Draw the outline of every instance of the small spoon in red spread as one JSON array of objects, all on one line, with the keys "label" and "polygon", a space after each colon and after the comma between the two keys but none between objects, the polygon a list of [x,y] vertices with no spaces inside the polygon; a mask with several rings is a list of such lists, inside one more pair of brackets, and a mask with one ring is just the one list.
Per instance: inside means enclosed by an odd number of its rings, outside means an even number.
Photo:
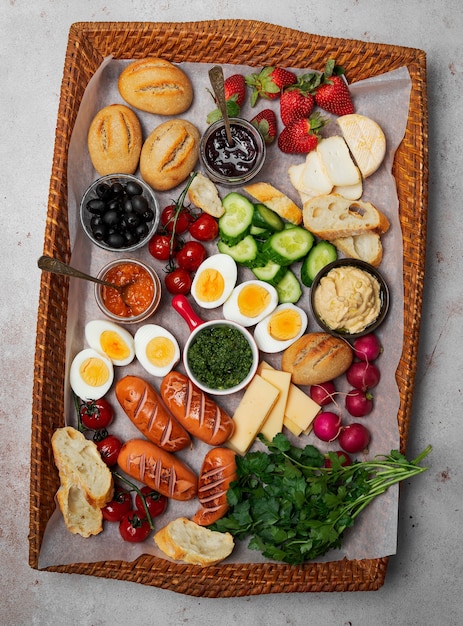
[{"label": "small spoon in red spread", "polygon": [[222,67],[216,65],[209,70],[209,74],[210,82],[216,98],[218,106],[221,112],[225,127],[228,145],[233,147],[234,143],[231,131],[225,96],[224,79]]}]

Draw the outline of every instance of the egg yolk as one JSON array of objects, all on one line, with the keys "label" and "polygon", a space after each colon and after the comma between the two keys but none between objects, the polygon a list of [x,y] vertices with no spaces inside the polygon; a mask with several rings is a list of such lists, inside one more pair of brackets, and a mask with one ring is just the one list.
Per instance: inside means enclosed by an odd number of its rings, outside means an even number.
[{"label": "egg yolk", "polygon": [[130,357],[130,351],[129,347],[123,339],[115,332],[111,330],[102,331],[100,338],[100,344],[103,351],[111,360],[116,360],[120,361]]},{"label": "egg yolk", "polygon": [[146,347],[146,355],[150,363],[160,367],[164,367],[170,364],[175,359],[175,347],[173,343],[169,338],[163,337],[155,337],[149,341]]},{"label": "egg yolk", "polygon": [[102,360],[92,356],[91,358],[85,359],[80,366],[79,371],[82,380],[91,387],[99,387],[107,382],[110,376],[109,370],[106,364]]},{"label": "egg yolk", "polygon": [[242,288],[238,295],[237,302],[240,313],[245,316],[251,318],[257,317],[259,315],[268,307],[271,299],[268,290],[260,285],[251,284]]},{"label": "egg yolk", "polygon": [[275,339],[282,341],[293,339],[300,331],[302,327],[302,323],[301,318],[298,312],[290,309],[286,309],[277,312],[272,316],[269,322],[268,327],[269,334]]},{"label": "egg yolk", "polygon": [[203,271],[198,278],[196,285],[196,295],[198,299],[204,302],[213,302],[222,296],[225,286],[224,278],[220,272],[212,268],[210,268]]}]

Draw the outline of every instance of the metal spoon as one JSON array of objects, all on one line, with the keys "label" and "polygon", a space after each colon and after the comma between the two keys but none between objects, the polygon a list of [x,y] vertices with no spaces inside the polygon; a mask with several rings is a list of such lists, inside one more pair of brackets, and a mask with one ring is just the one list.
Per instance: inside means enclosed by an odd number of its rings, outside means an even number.
[{"label": "metal spoon", "polygon": [[226,104],[225,95],[223,70],[221,66],[214,66],[209,71],[209,78],[220,110],[224,121],[228,144],[233,147],[234,141],[232,137],[229,118]]},{"label": "metal spoon", "polygon": [[38,260],[37,265],[42,270],[56,274],[69,276],[86,280],[112,288],[120,292],[122,298],[126,304],[125,293],[130,284],[120,286],[112,283],[89,275],[55,258],[48,256],[41,256]]}]

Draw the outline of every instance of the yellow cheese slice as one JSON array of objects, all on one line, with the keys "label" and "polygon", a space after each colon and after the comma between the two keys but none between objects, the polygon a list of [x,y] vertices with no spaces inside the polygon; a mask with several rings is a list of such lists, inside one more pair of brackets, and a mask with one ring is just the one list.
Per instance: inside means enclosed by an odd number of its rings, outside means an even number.
[{"label": "yellow cheese slice", "polygon": [[276,387],[279,391],[279,396],[274,406],[264,423],[260,431],[268,441],[272,441],[273,437],[282,431],[284,415],[291,381],[291,374],[288,372],[280,371],[275,369],[263,368],[261,373],[262,378]]},{"label": "yellow cheese slice", "polygon": [[348,146],[364,178],[368,177],[378,169],[384,158],[386,151],[386,139],[383,131],[377,122],[365,116],[357,114],[349,114],[338,118],[337,123]]},{"label": "yellow cheese slice", "polygon": [[284,425],[293,435],[297,437],[300,436],[303,431],[303,430],[288,418],[286,418],[288,417],[284,418]]},{"label": "yellow cheese slice", "polygon": [[265,380],[257,373],[248,386],[234,413],[233,417],[235,428],[231,438],[225,444],[238,454],[242,456],[246,454],[278,399],[279,391],[275,386]]}]

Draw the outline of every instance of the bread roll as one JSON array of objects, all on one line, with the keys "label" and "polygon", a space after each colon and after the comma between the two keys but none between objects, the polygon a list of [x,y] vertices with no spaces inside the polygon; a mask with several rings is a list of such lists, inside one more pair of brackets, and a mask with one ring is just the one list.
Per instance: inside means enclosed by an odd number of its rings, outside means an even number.
[{"label": "bread roll", "polygon": [[194,168],[198,159],[200,136],[198,129],[188,121],[180,119],[174,119],[165,122],[155,128],[143,144],[140,159],[140,171],[143,178],[154,190],[164,191],[174,188],[186,179]]},{"label": "bread roll", "polygon": [[332,380],[341,375],[349,368],[353,360],[353,351],[351,347],[346,341],[323,332],[307,333],[285,350],[282,356],[281,369],[292,374],[292,382],[297,385],[316,385]]},{"label": "bread roll", "polygon": [[190,107],[193,97],[193,88],[190,80],[183,70],[166,60],[158,58],[147,58],[133,62],[124,69],[119,78],[118,84],[119,92],[126,102],[138,109],[151,113],[163,115],[177,115],[182,113]]},{"label": "bread roll", "polygon": [[142,132],[140,123],[136,114],[126,105],[112,104],[100,110],[93,119],[90,125],[87,141],[90,158],[95,169],[101,176],[109,174],[132,174],[137,170],[142,144]]},{"label": "bread roll", "polygon": [[231,534],[214,531],[198,525],[187,518],[181,517],[170,522],[155,534],[154,541],[167,556],[174,560],[201,566],[214,565],[227,558],[234,548],[234,541]]}]

